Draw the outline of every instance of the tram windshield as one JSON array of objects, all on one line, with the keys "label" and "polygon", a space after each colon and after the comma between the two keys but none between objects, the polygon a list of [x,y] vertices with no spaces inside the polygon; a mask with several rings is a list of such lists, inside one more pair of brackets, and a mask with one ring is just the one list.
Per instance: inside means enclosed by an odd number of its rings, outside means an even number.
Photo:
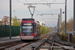
[{"label": "tram windshield", "polygon": [[32,32],[32,26],[23,26],[23,32]]},{"label": "tram windshield", "polygon": [[24,33],[24,35],[29,35],[33,32],[33,28],[32,23],[22,23],[22,28],[21,26],[22,30],[22,33]]}]

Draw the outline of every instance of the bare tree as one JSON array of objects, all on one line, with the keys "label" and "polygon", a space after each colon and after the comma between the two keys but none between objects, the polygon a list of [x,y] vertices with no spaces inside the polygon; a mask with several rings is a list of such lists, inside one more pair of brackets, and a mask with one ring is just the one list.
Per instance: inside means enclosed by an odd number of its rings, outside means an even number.
[{"label": "bare tree", "polygon": [[3,24],[3,25],[7,25],[9,22],[9,17],[8,16],[4,16],[2,20]]}]

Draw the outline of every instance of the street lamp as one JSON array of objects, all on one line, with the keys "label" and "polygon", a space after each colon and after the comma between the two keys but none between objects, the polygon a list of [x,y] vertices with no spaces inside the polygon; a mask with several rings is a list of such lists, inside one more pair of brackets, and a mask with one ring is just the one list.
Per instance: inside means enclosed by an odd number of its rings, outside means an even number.
[{"label": "street lamp", "polygon": [[[34,14],[35,8],[35,6],[28,6],[29,11],[31,15],[31,17],[32,19]],[[33,10],[34,11],[31,10],[32,8]]]}]

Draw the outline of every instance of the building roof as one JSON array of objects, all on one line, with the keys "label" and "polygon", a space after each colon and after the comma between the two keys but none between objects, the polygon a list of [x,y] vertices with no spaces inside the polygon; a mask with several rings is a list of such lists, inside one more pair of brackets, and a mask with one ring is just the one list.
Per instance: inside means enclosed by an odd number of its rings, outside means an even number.
[{"label": "building roof", "polygon": [[1,22],[3,20],[1,19],[0,19]]}]

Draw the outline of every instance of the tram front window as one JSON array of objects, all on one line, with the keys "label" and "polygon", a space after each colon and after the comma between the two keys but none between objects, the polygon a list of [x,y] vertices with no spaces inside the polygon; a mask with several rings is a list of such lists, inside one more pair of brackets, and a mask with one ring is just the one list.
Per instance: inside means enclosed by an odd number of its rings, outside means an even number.
[{"label": "tram front window", "polygon": [[32,26],[23,26],[23,33],[28,32],[32,32]]},{"label": "tram front window", "polygon": [[22,30],[23,34],[26,35],[31,35],[32,31],[33,31],[33,27],[31,23],[23,23]]}]

